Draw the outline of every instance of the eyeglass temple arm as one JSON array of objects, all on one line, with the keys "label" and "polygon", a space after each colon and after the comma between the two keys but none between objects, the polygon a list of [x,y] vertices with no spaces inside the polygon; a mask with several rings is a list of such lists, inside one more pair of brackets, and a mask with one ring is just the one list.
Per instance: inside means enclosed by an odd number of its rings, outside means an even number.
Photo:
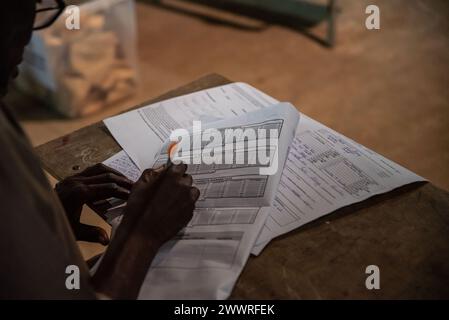
[{"label": "eyeglass temple arm", "polygon": [[43,29],[49,26],[54,23],[54,22],[60,15],[64,9],[65,9],[66,5],[64,0],[56,0],[56,2],[58,6],[57,7],[45,8],[37,10],[35,11],[37,12],[41,12],[58,9],[58,12],[48,21],[43,25],[36,28],[34,28],[34,30],[38,30]]}]

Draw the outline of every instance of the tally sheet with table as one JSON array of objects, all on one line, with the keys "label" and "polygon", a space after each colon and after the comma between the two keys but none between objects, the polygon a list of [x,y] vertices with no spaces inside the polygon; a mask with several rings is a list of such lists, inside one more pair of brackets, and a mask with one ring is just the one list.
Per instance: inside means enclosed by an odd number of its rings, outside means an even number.
[{"label": "tally sheet with table", "polygon": [[[279,148],[279,177],[276,188],[269,206],[257,207],[244,206],[238,202],[238,208],[228,202],[229,207],[223,206],[210,207],[206,205],[196,209],[188,226],[175,238],[164,245],[153,262],[139,294],[139,299],[186,299],[224,299],[228,297],[250,254],[258,255],[272,239],[340,208],[363,200],[377,194],[384,193],[407,184],[425,179],[310,118],[296,111],[299,120],[294,135],[289,139],[280,140],[285,145]],[[198,120],[207,123],[246,118],[249,123],[252,116],[261,117],[264,109],[271,110],[280,102],[245,83],[233,83],[197,92],[155,103],[103,121],[123,150],[104,162],[136,181],[144,168],[151,168],[157,161],[163,147],[172,131],[179,128],[191,128],[193,121]],[[115,227],[120,220],[120,206],[108,212],[109,222]],[[199,178],[192,174],[195,182]]]}]

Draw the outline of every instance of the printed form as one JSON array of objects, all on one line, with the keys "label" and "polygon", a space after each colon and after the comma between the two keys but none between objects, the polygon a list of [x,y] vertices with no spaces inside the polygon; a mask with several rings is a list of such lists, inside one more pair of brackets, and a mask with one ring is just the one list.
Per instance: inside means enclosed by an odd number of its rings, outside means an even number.
[{"label": "printed form", "polygon": [[425,180],[421,177],[361,145],[308,117],[302,114],[296,135],[289,152],[277,193],[268,218],[252,252],[257,256],[271,239],[295,229],[307,223],[347,205],[359,202],[374,195],[386,192],[410,183]]},{"label": "printed form", "polygon": [[[294,229],[344,206],[358,202],[377,194],[383,193],[407,184],[425,179],[310,118],[301,114],[298,127],[289,151],[272,206],[268,209],[262,207],[261,212],[269,211],[268,216],[251,252],[258,255],[271,239]],[[152,167],[161,147],[174,129],[191,127],[193,120],[213,121],[220,119],[234,117],[279,103],[277,100],[246,84],[240,83],[234,83],[201,91],[157,103],[108,119],[104,121],[113,136],[126,152],[122,152],[115,156],[117,164],[122,164],[128,170],[138,172],[142,169]],[[196,212],[188,228],[203,228],[197,224],[206,221],[238,221],[242,220],[253,221],[249,208],[199,208]],[[221,210],[228,214],[216,216],[217,210]],[[157,281],[156,272],[148,278]],[[228,227],[226,222],[221,227]],[[232,239],[238,238],[233,234]]]},{"label": "printed form", "polygon": [[[208,208],[225,207],[254,207],[271,206],[275,196],[289,148],[293,140],[299,121],[299,114],[293,105],[286,103],[281,103],[268,107],[246,113],[240,116],[202,124],[202,130],[194,133],[189,130],[178,145],[179,154],[174,154],[173,161],[182,161],[189,164],[187,173],[192,175],[195,185],[200,191],[200,197],[195,206]],[[173,142],[169,141],[162,146],[160,154],[156,158],[153,166],[158,167],[166,163],[168,146]],[[204,157],[213,154],[220,161],[204,163]],[[216,133],[212,140],[208,135],[202,140],[202,134],[208,133],[212,137],[211,131]],[[265,157],[264,162],[260,161],[261,153]],[[262,172],[263,169],[268,170],[271,174]],[[256,135],[263,130],[261,137]]]},{"label": "printed form", "polygon": [[152,167],[156,156],[160,151],[162,146],[168,139],[173,130],[181,128],[191,128],[194,121],[210,122],[243,115],[250,112],[279,103],[278,101],[244,83],[233,83],[227,85],[197,92],[159,102],[116,116],[104,120],[105,124],[118,143],[122,147],[141,170]]},{"label": "printed form", "polygon": [[[189,166],[188,172],[192,174],[195,186],[201,188],[201,195],[192,219],[181,233],[161,247],[148,272],[139,294],[139,299],[179,299],[187,297],[197,299],[224,299],[229,296],[235,283],[247,260],[258,236],[266,220],[282,174],[282,170],[275,170],[275,175],[261,175],[256,161],[256,165],[240,164],[201,164]],[[229,119],[215,121],[204,125],[204,129],[213,128],[220,132],[225,133],[224,129],[231,128],[275,129],[276,137],[280,140],[274,145],[269,144],[270,139],[264,139],[264,145],[275,149],[272,155],[280,160],[275,161],[282,169],[290,145],[294,137],[299,120],[299,115],[295,108],[289,104],[281,104],[274,106],[260,109]],[[140,176],[141,171],[123,150],[103,163],[119,171],[135,182]],[[113,227],[113,234],[121,221],[123,204],[109,210],[106,216]],[[239,148],[231,148],[235,160],[237,153],[241,152],[248,157],[248,145],[252,144],[247,140],[245,145],[245,135],[236,136],[233,141],[242,143]],[[162,146],[161,151],[155,158],[154,167],[167,162],[167,142]],[[216,144],[199,144],[198,149],[203,151],[208,147],[220,147],[221,152],[227,149],[223,140]],[[191,158],[195,153],[191,145],[195,135],[190,131],[187,146],[188,154]]]},{"label": "printed form", "polygon": [[[185,229],[180,232],[177,236],[163,245],[153,261],[139,292],[138,299],[204,299],[225,299],[231,294],[233,287],[245,265],[258,235],[263,226],[270,211],[270,207],[250,207],[236,208],[200,208],[195,210],[193,217]],[[134,181],[140,177],[141,171],[123,150],[104,162],[107,165],[119,171]],[[123,205],[108,210],[106,216],[114,234],[122,218],[121,214]]]}]

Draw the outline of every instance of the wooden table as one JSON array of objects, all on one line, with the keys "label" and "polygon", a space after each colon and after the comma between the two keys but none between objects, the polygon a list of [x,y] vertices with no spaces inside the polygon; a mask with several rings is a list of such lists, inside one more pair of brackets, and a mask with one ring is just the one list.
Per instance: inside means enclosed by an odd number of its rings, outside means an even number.
[{"label": "wooden table", "polygon": [[[429,183],[420,183],[403,187],[392,192],[372,198],[359,204],[348,206],[272,241],[259,257],[251,257],[237,283],[231,298],[265,299],[390,298],[449,298],[449,193],[440,189]],[[99,122],[44,144],[36,148],[45,169],[57,179],[61,179],[110,157],[121,149],[103,124]],[[229,83],[228,79],[212,74],[169,92],[142,105],[187,93]],[[380,290],[367,290],[365,286],[365,268],[372,264],[380,267]]]}]

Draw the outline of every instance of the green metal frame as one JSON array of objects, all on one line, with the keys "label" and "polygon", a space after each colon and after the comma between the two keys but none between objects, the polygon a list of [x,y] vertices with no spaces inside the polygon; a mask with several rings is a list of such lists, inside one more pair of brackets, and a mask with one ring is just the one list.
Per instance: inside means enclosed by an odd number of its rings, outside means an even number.
[{"label": "green metal frame", "polygon": [[[284,17],[292,20],[296,19],[305,22],[305,26],[312,26],[322,22],[327,22],[327,31],[325,41],[320,40],[330,47],[334,46],[336,34],[335,18],[336,14],[336,0],[327,0],[327,4],[321,4],[300,0],[182,0],[185,1],[192,2],[214,7],[223,7],[242,6],[246,8],[271,13],[280,17]],[[156,3],[162,3],[162,0],[151,0]]]}]

